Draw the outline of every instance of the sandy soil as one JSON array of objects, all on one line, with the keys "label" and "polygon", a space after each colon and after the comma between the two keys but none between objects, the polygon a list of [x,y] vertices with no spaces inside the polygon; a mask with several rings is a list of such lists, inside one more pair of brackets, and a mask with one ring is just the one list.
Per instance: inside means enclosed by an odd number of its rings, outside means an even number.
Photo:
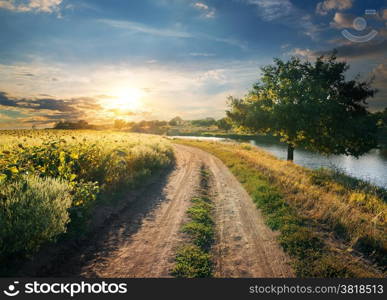
[{"label": "sandy soil", "polygon": [[294,273],[289,265],[290,261],[286,254],[281,249],[276,240],[276,234],[272,231],[264,224],[262,215],[257,209],[249,195],[225,165],[217,158],[201,150],[187,147],[185,147],[185,151],[193,152],[201,157],[214,176],[213,177],[213,191],[215,195],[214,200],[216,209],[215,216],[215,220],[217,232],[217,241],[214,247],[214,255],[216,263],[215,276],[228,278],[232,277],[293,277]]},{"label": "sandy soil", "polygon": [[142,189],[140,193],[128,195],[127,204],[118,212],[113,214],[95,234],[89,236],[87,241],[71,249],[64,249],[60,260],[46,265],[44,270],[25,273],[31,276],[71,276],[94,277],[170,277],[170,271],[173,267],[176,249],[184,238],[179,229],[186,220],[185,213],[190,204],[190,199],[197,193],[200,177],[200,167],[204,164],[212,174],[211,183],[211,192],[215,204],[216,240],[213,250],[215,261],[215,277],[293,277],[294,273],[289,265],[289,259],[283,252],[276,241],[276,234],[265,226],[261,215],[253,203],[250,197],[224,164],[217,158],[199,149],[175,144],[176,166],[171,172]]}]

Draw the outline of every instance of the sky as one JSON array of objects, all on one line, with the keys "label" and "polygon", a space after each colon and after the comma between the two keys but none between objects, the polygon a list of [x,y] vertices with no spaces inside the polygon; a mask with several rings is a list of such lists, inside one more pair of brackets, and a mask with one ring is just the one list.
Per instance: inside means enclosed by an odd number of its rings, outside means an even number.
[{"label": "sky", "polygon": [[272,63],[274,57],[286,59],[296,55],[310,61],[337,48],[339,58],[347,61],[352,66],[347,75],[349,79],[359,74],[362,79],[374,78],[373,84],[379,91],[376,97],[369,101],[369,110],[374,111],[387,107],[387,0],[208,0],[204,1],[172,0],[0,0],[0,129],[12,128],[49,127],[61,120],[85,120],[94,124],[104,124],[116,119],[131,120],[154,119],[167,120],[177,116],[187,119],[210,117],[220,118],[225,116],[227,96],[242,97],[260,77],[260,67]]}]

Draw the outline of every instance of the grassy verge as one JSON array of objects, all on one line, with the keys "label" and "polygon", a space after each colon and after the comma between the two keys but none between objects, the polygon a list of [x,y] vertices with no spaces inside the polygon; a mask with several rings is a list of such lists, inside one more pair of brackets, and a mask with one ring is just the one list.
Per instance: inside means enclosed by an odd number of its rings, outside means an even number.
[{"label": "grassy verge", "polygon": [[177,251],[176,258],[176,263],[172,273],[174,276],[184,278],[195,278],[212,277],[212,267],[213,269],[212,258],[210,252],[214,237],[214,223],[212,216],[213,206],[207,192],[209,187],[208,185],[209,175],[203,166],[201,172],[201,189],[199,193],[200,195],[191,199],[192,205],[187,211],[189,222],[183,225],[182,232],[186,234],[188,238],[186,243]]},{"label": "grassy verge", "polygon": [[[296,274],[301,277],[381,277],[386,250],[385,217],[386,209],[385,202],[376,193],[347,186],[336,181],[323,180],[318,182],[317,173],[288,162],[279,160],[263,151],[247,145],[243,145],[185,140],[175,140],[179,143],[200,148],[215,155],[225,163],[251,196],[253,200],[261,210],[269,227],[280,232],[279,241],[284,250],[292,257]],[[373,266],[370,261],[377,263],[378,267]],[[356,196],[360,193],[364,193],[365,197]]]}]

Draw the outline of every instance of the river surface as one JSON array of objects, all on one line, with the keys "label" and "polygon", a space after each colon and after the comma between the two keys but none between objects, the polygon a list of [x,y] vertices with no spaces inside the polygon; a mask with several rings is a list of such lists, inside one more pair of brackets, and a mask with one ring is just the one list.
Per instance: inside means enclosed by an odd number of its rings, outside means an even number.
[{"label": "river surface", "polygon": [[[385,188],[387,188],[387,150],[374,149],[358,158],[352,156],[338,155],[333,155],[327,156],[301,149],[296,149],[294,155],[294,163],[313,169],[323,168],[337,169],[350,176],[365,180],[375,185]],[[280,159],[287,159],[287,146],[282,143],[274,141],[269,141],[265,138],[225,138],[214,137],[176,136],[176,138],[183,138],[205,140],[219,141],[232,140],[238,142],[246,142],[263,149],[271,153]]]}]

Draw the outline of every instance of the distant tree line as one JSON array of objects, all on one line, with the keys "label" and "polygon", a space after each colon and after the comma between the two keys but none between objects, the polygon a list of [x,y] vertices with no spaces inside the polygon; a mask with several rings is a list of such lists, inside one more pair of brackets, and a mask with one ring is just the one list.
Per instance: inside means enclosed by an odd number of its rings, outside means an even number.
[{"label": "distant tree line", "polygon": [[84,120],[74,121],[60,121],[56,123],[53,128],[56,129],[65,129],[69,130],[84,129],[103,129],[112,128],[120,130],[125,130],[142,133],[152,133],[161,134],[167,132],[172,127],[186,127],[190,126],[197,127],[216,127],[219,129],[229,131],[232,127],[231,122],[226,118],[216,120],[210,117],[194,120],[184,120],[178,116],[168,121],[152,120],[148,121],[144,120],[137,122],[128,122],[120,119],[114,120],[114,124],[109,126],[105,125],[93,125]]},{"label": "distant tree line", "polygon": [[132,132],[164,134],[168,132],[171,128],[178,127],[207,127],[205,128],[214,127],[223,130],[228,131],[232,129],[232,125],[228,118],[224,118],[217,120],[213,118],[209,117],[201,119],[193,120],[184,120],[178,116],[173,118],[169,121],[163,121],[155,120],[147,121],[143,120],[138,122],[127,122],[123,120],[114,120],[114,128],[120,130],[128,130]]},{"label": "distant tree line", "polygon": [[53,128],[56,129],[66,129],[70,130],[79,129],[96,129],[96,126],[90,124],[84,120],[80,120],[75,122],[67,121],[60,121],[55,124]]}]

